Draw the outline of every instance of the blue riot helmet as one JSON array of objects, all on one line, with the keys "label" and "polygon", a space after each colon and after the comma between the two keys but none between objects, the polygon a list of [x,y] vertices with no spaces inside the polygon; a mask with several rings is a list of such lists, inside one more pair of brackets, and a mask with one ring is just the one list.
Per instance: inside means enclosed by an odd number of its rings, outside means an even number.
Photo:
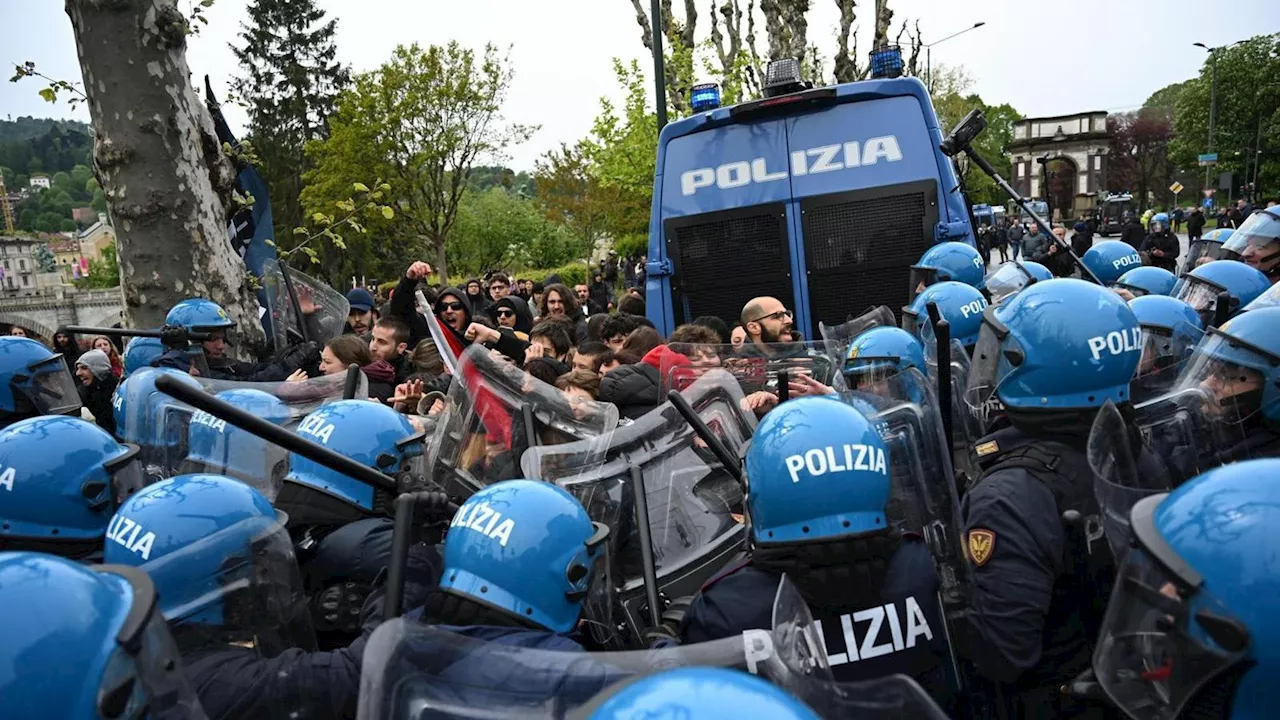
[{"label": "blue riot helmet", "polygon": [[1238,315],[1219,328],[1210,327],[1175,384],[1178,389],[1197,388],[1214,396],[1214,408],[1221,423],[1244,424],[1251,427],[1263,421],[1270,423],[1280,422],[1280,308],[1265,308]]},{"label": "blue riot helmet", "polygon": [[95,424],[76,418],[62,416],[44,416],[26,419],[0,430],[0,492],[0,549],[41,551],[82,560],[101,551],[104,533],[113,512],[126,498],[143,487],[145,481],[136,446],[122,445]]},{"label": "blue riot helmet", "polygon": [[1203,326],[1200,316],[1185,302],[1163,295],[1148,295],[1133,299],[1129,303],[1142,329],[1142,355],[1134,377],[1131,392],[1133,402],[1140,403],[1163,394],[1169,390],[1182,368],[1203,336]]},{"label": "blue riot helmet", "polygon": [[1230,306],[1223,311],[1228,319],[1270,288],[1270,281],[1262,272],[1241,262],[1230,260],[1216,260],[1195,268],[1182,278],[1172,296],[1185,302],[1200,314],[1203,323],[1206,327],[1217,323],[1219,296],[1225,292]]},{"label": "blue riot helmet", "polygon": [[0,552],[0,602],[6,609],[0,621],[0,718],[133,718],[174,719],[205,717],[186,678],[179,653],[161,614],[156,611],[157,594],[150,577],[134,568],[115,566],[84,566],[58,557],[32,552]]},{"label": "blue riot helmet", "polygon": [[981,292],[972,286],[957,282],[940,282],[927,288],[917,296],[910,306],[903,309],[902,325],[904,329],[920,338],[922,325],[929,322],[927,306],[930,301],[936,303],[941,318],[948,321],[952,338],[960,341],[968,349],[977,341],[983,310],[989,304]]},{"label": "blue riot helmet", "polygon": [[910,290],[912,299],[927,287],[939,282],[953,281],[963,283],[979,289],[984,288],[985,265],[978,251],[971,245],[960,242],[945,242],[933,246],[923,254],[917,263],[911,267],[910,282]]},{"label": "blue riot helmet", "polygon": [[1148,295],[1162,295],[1166,296],[1171,294],[1177,282],[1176,276],[1170,271],[1154,266],[1144,266],[1128,270],[1112,284],[1113,288],[1125,289],[1136,298]]},{"label": "blue riot helmet", "polygon": [[1223,249],[1225,255],[1239,260],[1264,273],[1270,278],[1280,278],[1280,207],[1274,207],[1253,212],[1230,237],[1224,244]]},{"label": "blue riot helmet", "polygon": [[452,518],[444,547],[442,575],[439,586],[444,593],[558,633],[569,632],[577,625],[585,599],[606,581],[601,566],[607,553],[604,544],[610,531],[604,524],[593,522],[581,503],[558,485],[530,480],[509,480],[490,485],[473,494]]},{"label": "blue riot helmet", "polygon": [[185,457],[189,422],[193,410],[154,387],[156,379],[166,374],[196,389],[203,389],[199,382],[189,374],[169,368],[144,368],[126,378],[117,386],[113,399],[113,414],[116,424],[116,434],[121,441],[137,445],[141,452],[140,457],[147,475],[151,481],[174,476]]},{"label": "blue riot helmet", "polygon": [[1276,528],[1280,526],[1280,460],[1270,459],[1235,463],[1201,474],[1171,492],[1141,499],[1130,511],[1130,549],[1117,575],[1091,665],[1099,683],[1112,702],[1132,717],[1157,718],[1192,717],[1241,718],[1273,716],[1274,689],[1280,674],[1276,650],[1280,626],[1273,599],[1280,595],[1280,556],[1276,552]]},{"label": "blue riot helmet", "polygon": [[1256,298],[1240,310],[1243,312],[1271,307],[1280,307],[1280,284],[1273,284],[1270,288]]},{"label": "blue riot helmet", "polygon": [[1161,232],[1170,228],[1169,219],[1169,215],[1164,212],[1160,212],[1153,215],[1150,221],[1149,226],[1152,232]]},{"label": "blue riot helmet", "polygon": [[1051,279],[1053,274],[1043,265],[1033,261],[1023,260],[1004,263],[986,276],[985,283],[985,288],[992,304],[998,304],[1020,291],[1028,285],[1034,282]]},{"label": "blue riot helmet", "polygon": [[[252,486],[270,500],[276,499],[287,468],[288,456],[284,449],[206,412],[197,410],[192,413],[188,430],[187,456],[180,469],[184,473],[209,473],[229,476]],[[215,397],[276,425],[284,425],[292,419],[290,408],[276,396],[257,389],[233,389],[220,392]]]},{"label": "blue riot helmet", "polygon": [[234,327],[234,323],[224,309],[218,304],[203,298],[190,298],[180,302],[172,307],[166,315],[165,324],[179,326],[189,331],[200,331],[223,330]]},{"label": "blue riot helmet", "polygon": [[614,718],[649,718],[668,717],[689,720],[726,720],[749,717],[776,718],[780,720],[817,720],[820,716],[802,702],[768,681],[737,670],[711,667],[686,667],[638,677],[634,680],[622,682],[605,690],[587,706],[591,708],[588,720],[610,720]]},{"label": "blue riot helmet", "polygon": [[1141,328],[1133,311],[1117,294],[1104,287],[1070,278],[1035,283],[1002,305],[989,307],[983,314],[981,335],[972,356],[972,367],[965,398],[971,408],[981,408],[994,397],[1000,401],[1009,413],[1040,410],[1055,411],[1099,408],[1109,399],[1117,403],[1129,402],[1130,381],[1141,358]]},{"label": "blue riot helmet", "polygon": [[289,648],[314,649],[315,643],[300,574],[285,523],[288,518],[252,487],[223,475],[195,474],[174,477],[142,489],[123,503],[108,525],[104,555],[105,562],[141,568],[154,580],[160,599],[160,607],[185,653],[248,642],[261,655],[273,656]]},{"label": "blue riot helmet", "polygon": [[761,419],[746,456],[745,469],[749,487],[747,507],[752,539],[757,547],[828,540],[880,531],[889,527],[887,513],[891,484],[886,445],[870,419],[851,405],[819,397],[803,397],[781,405]]},{"label": "blue riot helmet", "polygon": [[61,355],[54,353],[37,341],[21,337],[5,336],[0,339],[0,425],[39,415],[77,414],[82,406],[75,381]]},{"label": "blue riot helmet", "polygon": [[1229,228],[1219,228],[1205,232],[1200,238],[1192,240],[1182,261],[1181,274],[1185,274],[1196,267],[1211,261],[1221,259],[1230,259],[1232,256],[1224,251],[1224,245],[1230,238],[1235,230]]},{"label": "blue riot helmet", "polygon": [[1109,286],[1117,281],[1128,270],[1142,266],[1142,259],[1136,250],[1129,244],[1114,240],[1106,240],[1092,245],[1081,258],[1084,265],[1105,285]]},{"label": "blue riot helmet", "polygon": [[899,328],[889,327],[877,327],[860,334],[850,344],[842,371],[847,385],[852,390],[857,390],[869,383],[874,383],[909,368],[915,368],[926,372],[925,353],[920,341],[910,333]]},{"label": "blue riot helmet", "polygon": [[152,362],[164,354],[165,350],[160,338],[143,337],[132,337],[126,346],[122,356],[125,377],[142,368],[151,366]]},{"label": "blue riot helmet", "polygon": [[[303,419],[296,430],[297,434],[392,477],[405,473],[417,474],[422,472],[423,434],[412,426],[404,415],[387,406],[363,400],[343,400],[325,404]],[[389,494],[293,453],[289,454],[289,469],[276,503],[287,510],[295,521],[304,524],[346,523],[376,512],[389,513],[392,499]]]}]

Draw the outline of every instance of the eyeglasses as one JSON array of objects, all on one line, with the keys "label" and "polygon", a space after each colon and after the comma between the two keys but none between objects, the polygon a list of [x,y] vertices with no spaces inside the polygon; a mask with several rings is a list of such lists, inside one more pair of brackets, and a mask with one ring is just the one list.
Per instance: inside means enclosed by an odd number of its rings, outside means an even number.
[{"label": "eyeglasses", "polygon": [[502,318],[508,318],[515,317],[515,312],[511,310],[507,310],[498,310],[496,313],[497,317]]},{"label": "eyeglasses", "polygon": [[460,302],[454,301],[452,302],[446,302],[441,304],[442,310],[446,310],[459,311],[463,310],[465,306]]},{"label": "eyeglasses", "polygon": [[787,309],[783,309],[760,317],[749,322],[760,322],[764,320],[776,318],[781,316],[789,319],[793,319],[793,312]]},{"label": "eyeglasses", "polygon": [[498,283],[494,283],[489,286],[490,290],[503,289],[507,289],[509,285]]}]

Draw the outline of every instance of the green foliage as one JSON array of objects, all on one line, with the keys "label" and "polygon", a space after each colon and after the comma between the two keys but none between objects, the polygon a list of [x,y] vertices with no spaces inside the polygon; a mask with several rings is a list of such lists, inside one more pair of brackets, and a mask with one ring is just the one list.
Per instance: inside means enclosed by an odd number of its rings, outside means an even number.
[{"label": "green foliage", "polygon": [[115,246],[109,246],[103,249],[103,257],[101,261],[89,260],[89,273],[84,277],[75,281],[76,287],[83,289],[101,289],[118,287],[120,282],[120,273]]},{"label": "green foliage", "polygon": [[[240,25],[242,46],[233,48],[244,75],[235,80],[232,91],[249,113],[249,133],[256,155],[237,162],[253,162],[268,187],[271,198],[275,238],[285,243],[293,228],[303,224],[304,209],[300,199],[304,173],[312,167],[305,154],[306,143],[328,137],[328,123],[338,93],[350,83],[349,69],[336,61],[335,20],[325,21],[325,14],[313,0],[254,0],[248,7],[249,22]],[[363,177],[377,177],[376,172]]]},{"label": "green foliage", "polygon": [[500,166],[480,166],[472,168],[468,183],[468,191],[485,191],[494,187],[500,187],[515,195],[523,197],[533,197],[535,190],[534,178],[529,173],[522,171],[518,173],[508,168]]},{"label": "green foliage", "polygon": [[[973,81],[963,68],[935,66],[932,101],[944,136],[974,108],[981,108],[989,125],[974,143],[974,148],[998,170],[1009,166],[1011,161],[1008,146],[1013,137],[1013,124],[1022,117],[1010,104],[988,105],[975,93],[966,93]],[[991,178],[973,166],[965,171],[964,178],[970,201],[976,204],[1004,205],[1007,198]]]},{"label": "green foliage", "polygon": [[[17,121],[0,121],[0,167],[9,168],[14,177],[6,175],[6,182],[12,180],[10,190],[19,190],[27,186],[27,178],[21,175],[45,174],[50,175],[59,172],[71,172],[78,166],[91,166],[92,137],[87,126],[77,123],[21,118]],[[42,126],[47,128],[34,135]]]},{"label": "green foliage", "polygon": [[277,248],[277,254],[284,261],[298,254],[306,255],[312,264],[321,263],[318,247],[323,239],[336,252],[348,251],[347,237],[343,233],[350,231],[362,237],[367,231],[363,223],[391,220],[395,215],[394,209],[382,202],[392,187],[378,179],[371,188],[362,182],[353,183],[348,197],[333,203],[334,212],[328,213],[316,211],[307,219],[310,226],[297,226],[291,231],[295,242],[287,249]]},{"label": "green foliage", "polygon": [[78,104],[87,100],[82,88],[82,84],[51,78],[37,71],[34,62],[28,61],[14,66],[14,75],[10,78],[10,82],[17,82],[28,77],[33,77],[45,81],[48,85],[36,91],[40,97],[50,103],[56,103],[60,96],[66,99],[68,106],[73,108]]},{"label": "green foliage", "polygon": [[528,279],[538,282],[545,282],[546,278],[552,275],[558,275],[563,283],[571,288],[576,284],[587,284],[588,265],[584,262],[575,262],[547,269],[534,269],[518,271],[517,275],[523,279]]},{"label": "green foliage", "polygon": [[[1259,187],[1265,197],[1280,193],[1280,88],[1275,79],[1280,76],[1280,34],[1255,36],[1235,46],[1217,51],[1217,106],[1214,149],[1219,155],[1219,164],[1211,174],[1211,184],[1216,188],[1218,172],[1234,172],[1238,183],[1247,169],[1251,179],[1260,136],[1262,154],[1258,169]],[[1182,83],[1173,103],[1173,133],[1168,145],[1169,159],[1177,167],[1194,173],[1203,181],[1203,168],[1197,167],[1197,155],[1208,150],[1208,127],[1212,74],[1212,65],[1207,55],[1198,77]]]},{"label": "green foliage", "polygon": [[621,258],[625,258],[639,256],[648,256],[648,250],[649,238],[646,233],[645,235],[631,235],[625,236],[614,241],[613,248]]},{"label": "green foliage", "polygon": [[518,267],[547,267],[556,266],[588,255],[590,246],[571,235],[565,227],[548,222],[533,201],[514,196],[500,187],[494,187],[484,192],[467,192],[459,208],[457,222],[449,238],[447,252],[454,270],[463,275],[477,275],[488,269]]},{"label": "green foliage", "polygon": [[357,76],[352,87],[341,95],[330,121],[330,138],[309,144],[307,152],[315,168],[306,174],[302,202],[310,215],[345,197],[353,177],[383,177],[393,186],[386,203],[395,208],[394,218],[369,224],[371,242],[377,242],[378,253],[369,246],[323,260],[331,275],[399,274],[410,259],[427,258],[446,279],[449,273],[444,252],[473,168],[479,159],[501,160],[507,146],[527,139],[535,128],[505,123],[500,111],[514,73],[506,57],[490,44],[480,55],[453,42],[446,46],[399,46],[390,60],[375,71]]}]

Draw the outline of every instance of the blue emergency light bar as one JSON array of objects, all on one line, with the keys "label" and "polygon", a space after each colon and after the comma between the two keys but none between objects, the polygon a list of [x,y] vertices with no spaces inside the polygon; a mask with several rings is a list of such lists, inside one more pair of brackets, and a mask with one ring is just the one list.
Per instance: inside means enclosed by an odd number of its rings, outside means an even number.
[{"label": "blue emergency light bar", "polygon": [[702,112],[718,108],[721,104],[721,97],[719,85],[713,82],[694,85],[691,90],[691,105],[694,112]]},{"label": "blue emergency light bar", "polygon": [[904,67],[901,48],[897,45],[887,45],[872,50],[870,54],[871,70],[871,77],[876,79],[885,78],[896,78],[902,75]]}]

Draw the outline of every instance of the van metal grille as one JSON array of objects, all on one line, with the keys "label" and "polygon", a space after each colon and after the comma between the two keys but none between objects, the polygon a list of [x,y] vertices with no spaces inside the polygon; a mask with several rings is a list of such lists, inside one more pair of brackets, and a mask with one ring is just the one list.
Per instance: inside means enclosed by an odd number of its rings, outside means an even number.
[{"label": "van metal grille", "polygon": [[887,305],[897,314],[908,301],[910,268],[934,241],[938,215],[936,182],[932,180],[808,198],[801,201],[801,206],[810,310],[815,327],[808,329],[808,336],[816,338],[816,322],[836,324],[873,306]]},{"label": "van metal grille", "polygon": [[743,305],[753,297],[765,295],[777,298],[789,308],[794,307],[790,270],[789,236],[784,204],[776,203],[746,208],[671,219],[665,225],[668,254],[674,265],[673,289],[676,323],[681,324],[703,315],[718,316],[731,325],[738,321]]}]

